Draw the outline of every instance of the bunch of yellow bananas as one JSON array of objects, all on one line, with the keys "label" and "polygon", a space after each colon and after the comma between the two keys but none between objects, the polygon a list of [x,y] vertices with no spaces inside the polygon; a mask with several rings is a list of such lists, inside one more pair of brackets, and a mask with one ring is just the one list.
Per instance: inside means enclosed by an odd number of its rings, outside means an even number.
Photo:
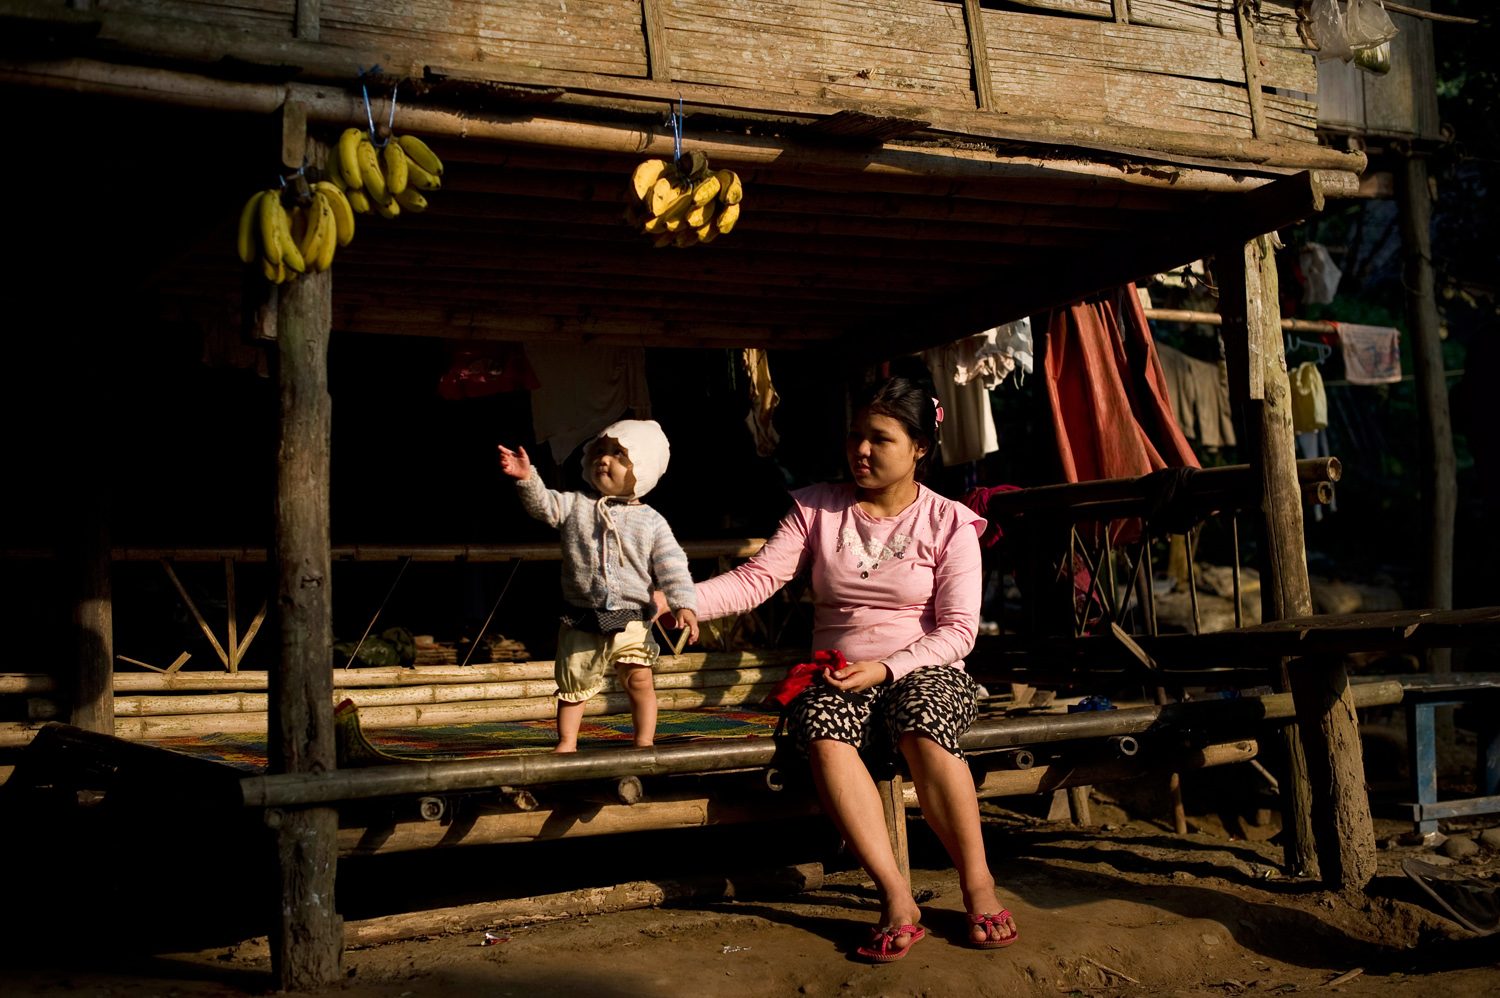
[{"label": "bunch of yellow bananas", "polygon": [[277,188],[256,192],[242,208],[237,237],[237,252],[242,262],[252,265],[259,257],[266,279],[278,284],[294,279],[298,273],[327,271],[332,262],[336,248],[348,245],[354,234],[354,215],[350,203],[336,186],[326,180],[311,184],[310,198],[288,210],[283,203],[283,189]]},{"label": "bunch of yellow bananas", "polygon": [[348,128],[342,134],[335,148],[330,151],[327,171],[331,182],[344,190],[355,212],[363,214],[373,211],[385,218],[396,218],[403,210],[416,213],[426,209],[428,202],[421,192],[438,190],[442,184],[443,163],[422,140],[412,135],[393,136],[378,151],[365,129]]},{"label": "bunch of yellow bananas", "polygon": [[630,193],[632,197],[625,212],[626,221],[653,239],[655,248],[674,246],[681,248],[708,242],[731,231],[739,217],[743,192],[740,178],[731,170],[710,170],[707,156],[699,150],[684,154],[675,164],[661,159],[648,159],[637,166],[632,175]]}]

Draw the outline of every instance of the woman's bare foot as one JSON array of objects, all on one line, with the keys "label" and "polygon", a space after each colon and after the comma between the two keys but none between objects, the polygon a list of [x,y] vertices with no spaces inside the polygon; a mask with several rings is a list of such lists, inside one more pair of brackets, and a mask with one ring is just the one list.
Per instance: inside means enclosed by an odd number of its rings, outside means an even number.
[{"label": "woman's bare foot", "polygon": [[[905,895],[887,899],[882,906],[881,920],[877,928],[896,928],[908,925],[921,925],[921,912],[909,893]],[[896,948],[903,948],[910,943],[909,934],[904,933],[895,937],[892,942]]]},{"label": "woman's bare foot", "polygon": [[[1001,944],[1016,937],[1017,929],[1013,920],[998,898],[992,881],[986,885],[974,885],[963,890],[965,908],[970,918],[969,941],[976,946]],[[982,916],[995,916],[1003,914],[1003,918],[982,918]]]}]

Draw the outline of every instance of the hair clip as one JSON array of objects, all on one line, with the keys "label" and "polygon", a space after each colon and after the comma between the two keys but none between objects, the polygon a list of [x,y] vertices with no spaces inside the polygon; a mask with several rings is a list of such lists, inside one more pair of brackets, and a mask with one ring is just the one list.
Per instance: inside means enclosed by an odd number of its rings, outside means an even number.
[{"label": "hair clip", "polygon": [[937,397],[932,397],[932,401],[934,405],[935,415],[935,426],[940,428],[944,419],[944,412],[943,407],[940,401]]}]

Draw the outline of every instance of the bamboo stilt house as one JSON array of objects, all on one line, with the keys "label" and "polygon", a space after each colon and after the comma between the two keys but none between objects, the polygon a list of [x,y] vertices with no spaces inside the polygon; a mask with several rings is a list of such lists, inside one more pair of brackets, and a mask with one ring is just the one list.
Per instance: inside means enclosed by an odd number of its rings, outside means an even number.
[{"label": "bamboo stilt house", "polygon": [[[1312,44],[1294,0],[893,0],[706,3],[696,0],[404,4],[318,0],[0,2],[0,87],[64,172],[69,198],[30,200],[18,208],[21,229],[38,235],[14,276],[19,286],[55,292],[50,325],[108,327],[121,301],[157,322],[240,329],[276,343],[279,416],[274,602],[280,647],[266,696],[272,776],[314,777],[333,768],[327,354],[330,333],[575,345],[801,350],[846,366],[946,342],[1227,248],[1246,262],[1224,305],[1226,334],[1248,359],[1234,374],[1261,401],[1265,360],[1281,334],[1253,240],[1357,191],[1363,156],[1319,144]],[[317,176],[342,131],[384,123],[427,141],[447,165],[428,210],[387,220],[365,215],[328,272],[274,288],[233,258],[235,215],[249,193],[307,167]],[[266,811],[279,845],[281,922],[271,935],[281,986],[312,987],[336,980],[340,934],[332,900],[340,812],[323,799]],[[658,249],[623,219],[631,171],[644,159],[676,154],[669,112],[678,110],[681,150],[738,173],[745,191],[737,226],[710,245]],[[73,721],[95,731],[114,732],[108,538],[98,505],[82,504],[76,525],[78,659],[67,679]],[[1258,464],[1268,487],[1267,524],[1281,549],[1301,551],[1301,521],[1295,467]],[[130,228],[117,227],[121,205],[155,207],[130,214]],[[103,426],[107,407],[84,405],[88,420]],[[84,470],[76,495],[102,491]]]}]

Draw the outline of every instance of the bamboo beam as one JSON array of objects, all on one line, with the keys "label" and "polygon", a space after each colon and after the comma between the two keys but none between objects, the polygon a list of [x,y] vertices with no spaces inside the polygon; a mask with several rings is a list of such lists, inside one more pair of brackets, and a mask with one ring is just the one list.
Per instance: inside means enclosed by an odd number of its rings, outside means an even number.
[{"label": "bamboo beam", "polygon": [[701,876],[678,879],[630,882],[609,887],[596,887],[533,897],[495,901],[345,922],[344,945],[350,949],[378,945],[405,939],[484,930],[527,926],[611,912],[656,907],[669,903],[691,900],[705,902],[754,899],[817,890],[823,885],[823,870],[819,862],[759,871],[745,871],[724,876]]},{"label": "bamboo beam", "polygon": [[[513,844],[640,831],[784,820],[818,813],[817,803],[810,793],[780,792],[747,799],[740,793],[731,798],[712,794],[659,796],[633,805],[560,805],[521,813],[484,810],[467,815],[465,822],[451,825],[421,821],[382,822],[340,829],[340,855],[370,855],[467,845]],[[1200,750],[1154,760],[1142,754],[1128,759],[1040,766],[1027,770],[991,769],[975,789],[980,798],[1028,795],[1076,785],[1101,784],[1135,778],[1166,765],[1188,770],[1247,761],[1257,753],[1254,740],[1208,745]],[[914,787],[905,784],[893,802],[895,815],[918,805]]]},{"label": "bamboo beam", "polygon": [[340,856],[365,856],[466,845],[514,844],[633,832],[691,828],[786,820],[818,814],[817,802],[808,794],[768,793],[751,797],[739,794],[730,799],[703,794],[670,794],[631,805],[578,802],[562,803],[528,812],[510,812],[497,809],[468,814],[462,825],[433,822],[377,822],[343,827],[339,832]]},{"label": "bamboo beam", "polygon": [[[1196,202],[1212,197],[1208,193],[1175,192],[1167,189],[1096,186],[1092,188],[1042,182],[1020,186],[1000,186],[948,178],[915,176],[866,178],[859,191],[912,198],[929,198],[1042,207],[1052,206],[1149,212],[1190,208]],[[561,159],[545,148],[508,145],[467,143],[454,138],[434,138],[431,143],[446,163],[487,167],[481,170],[454,170],[453,191],[489,191],[487,177],[509,173],[591,174],[597,185],[603,177],[621,178],[638,161],[634,154],[580,149]],[[836,175],[798,174],[794,181],[773,166],[749,165],[738,171],[746,186],[761,191],[781,186],[842,196],[851,192],[849,183]],[[445,176],[444,191],[451,189]]]},{"label": "bamboo beam", "polygon": [[[277,774],[245,777],[241,781],[242,800],[247,807],[300,807],[328,802],[509,786],[524,786],[633,775],[647,776],[753,768],[769,765],[777,749],[770,739],[743,739],[711,744],[704,743],[566,754],[534,753],[486,759],[409,763],[317,774]],[[1289,694],[1266,697],[1180,703],[1163,706],[977,722],[959,741],[966,751],[1017,747],[1036,743],[1143,733],[1160,724],[1176,729],[1191,723],[1227,736],[1237,725],[1250,731],[1263,722],[1289,719],[1295,711]],[[1366,705],[1399,702],[1402,690],[1396,682],[1357,688],[1358,701]]]},{"label": "bamboo beam", "polygon": [[51,675],[30,673],[0,673],[0,695],[38,695],[54,693],[59,687]]},{"label": "bamboo beam", "polygon": [[[1258,742],[1249,739],[1207,745],[1200,749],[1175,754],[1169,753],[1159,758],[1137,756],[1122,760],[1089,760],[1035,767],[1025,770],[998,769],[989,771],[976,787],[980,799],[1031,794],[1050,794],[1059,789],[1080,788],[1134,778],[1148,772],[1160,772],[1168,769],[1186,771],[1251,761],[1258,753]],[[916,804],[914,791],[908,798],[908,805]]]},{"label": "bamboo beam", "polygon": [[[1194,310],[1151,308],[1144,310],[1147,319],[1174,322],[1222,325],[1223,319],[1220,313]],[[1283,318],[1280,320],[1281,330],[1289,332],[1304,332],[1337,335],[1338,327],[1336,323],[1316,320]]]},{"label": "bamboo beam", "polygon": [[[304,275],[281,290],[278,307],[276,366],[280,406],[275,512],[275,574],[280,654],[270,673],[268,752],[270,772],[296,777],[332,772],[336,763],[329,663],[332,644],[329,514],[329,465],[331,405],[327,389],[327,352],[331,329],[332,281],[326,273]],[[338,814],[326,805],[271,815],[276,841],[280,889],[271,938],[273,972],[282,990],[315,990],[340,980],[341,922],[334,901]],[[323,150],[308,140],[313,166],[322,162]],[[284,128],[305,130],[305,121],[283,120]]]},{"label": "bamboo beam", "polygon": [[[985,122],[975,130],[986,137],[1046,145],[1104,146],[1118,152],[1123,134],[1146,140],[1136,153],[1169,159],[1179,153],[1223,159],[1222,167],[1235,167],[1235,175],[1197,167],[1183,167],[1167,171],[1142,171],[1088,159],[1056,159],[887,143],[870,152],[750,136],[702,136],[694,143],[716,163],[773,166],[784,172],[983,178],[999,183],[1033,180],[1067,181],[1086,186],[1104,182],[1125,186],[1242,192],[1252,183],[1241,172],[1247,162],[1273,173],[1286,169],[1313,168],[1357,175],[1365,165],[1364,155],[1343,153],[1308,143],[1273,143],[1260,140],[1227,140],[1114,126],[1108,128],[1037,122],[1021,125]],[[291,99],[308,103],[310,123],[346,127],[366,121],[360,96],[300,83],[278,84],[223,81],[176,71],[106,64],[84,58],[37,63],[0,63],[0,82],[250,113],[273,113]],[[408,104],[402,115],[408,131],[568,149],[589,149],[645,156],[671,155],[672,136],[649,128],[531,116],[501,119]],[[362,52],[338,78],[348,81],[369,56]],[[687,90],[674,83],[656,102]],[[273,64],[284,65],[289,54],[281,44]]]}]

